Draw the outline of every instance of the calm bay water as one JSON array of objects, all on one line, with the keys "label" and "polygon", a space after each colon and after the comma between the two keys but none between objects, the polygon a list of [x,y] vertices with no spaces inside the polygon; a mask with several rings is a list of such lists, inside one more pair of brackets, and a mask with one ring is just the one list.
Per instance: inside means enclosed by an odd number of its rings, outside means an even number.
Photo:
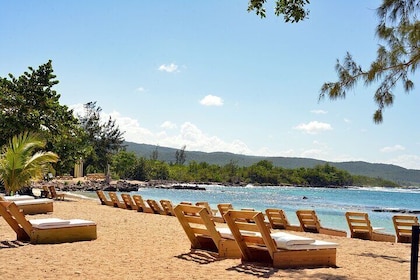
[{"label": "calm bay water", "polygon": [[235,209],[252,208],[259,211],[263,211],[267,208],[280,208],[286,211],[287,217],[292,224],[299,224],[295,211],[301,209],[314,209],[320,218],[322,226],[348,230],[348,228],[344,214],[347,211],[355,211],[368,212],[373,227],[385,227],[385,232],[394,233],[392,217],[396,213],[384,212],[373,212],[372,210],[380,208],[393,208],[412,210],[420,210],[420,189],[410,189],[356,188],[337,189],[333,188],[305,188],[299,187],[265,186],[232,187],[213,185],[205,185],[206,191],[147,188],[140,188],[138,192],[133,192],[132,194],[138,193],[145,199],[153,199],[157,200],[168,199],[175,205],[182,201],[189,201],[194,203],[198,201],[208,201],[213,208],[217,209],[217,203],[231,203]]}]

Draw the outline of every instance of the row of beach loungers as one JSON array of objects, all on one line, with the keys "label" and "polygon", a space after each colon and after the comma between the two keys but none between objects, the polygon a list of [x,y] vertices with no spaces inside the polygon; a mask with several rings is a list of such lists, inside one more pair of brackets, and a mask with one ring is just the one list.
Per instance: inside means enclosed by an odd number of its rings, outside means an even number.
[{"label": "row of beach loungers", "polygon": [[[240,258],[244,261],[268,263],[272,266],[280,268],[303,267],[336,266],[336,251],[338,244],[292,234],[281,230],[318,233],[336,236],[347,237],[347,231],[322,227],[315,210],[300,210],[296,212],[300,225],[290,225],[283,209],[266,209],[264,213],[250,209],[235,210],[230,203],[217,204],[217,210],[211,208],[207,202],[198,202],[194,205],[190,202],[182,202],[175,206],[168,200],[161,200],[143,199],[141,195],[124,193],[119,196],[116,192],[108,192],[107,196],[103,191],[99,190],[97,194],[102,204],[114,207],[177,217],[191,243],[191,249],[202,249],[216,253],[218,257],[231,258]],[[376,241],[401,242],[411,242],[411,225],[418,225],[418,220],[416,216],[394,216],[393,220],[397,236],[379,232],[380,229],[372,227],[367,213],[353,212],[346,212],[346,217],[350,231],[350,237]]]}]

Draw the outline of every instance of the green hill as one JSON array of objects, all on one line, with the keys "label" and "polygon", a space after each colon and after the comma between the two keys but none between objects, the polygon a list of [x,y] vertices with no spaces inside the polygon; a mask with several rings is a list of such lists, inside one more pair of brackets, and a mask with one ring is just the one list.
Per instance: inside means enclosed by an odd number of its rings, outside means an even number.
[{"label": "green hill", "polygon": [[[420,170],[407,169],[396,165],[371,163],[359,161],[345,162],[330,162],[307,158],[281,157],[273,157],[251,156],[236,154],[225,152],[216,152],[208,153],[196,151],[189,151],[185,151],[187,165],[191,161],[202,162],[206,162],[210,164],[224,165],[232,161],[239,166],[249,166],[261,160],[267,160],[272,162],[275,166],[279,166],[284,168],[293,169],[303,167],[309,168],[318,165],[327,163],[340,169],[345,170],[354,175],[359,175],[390,180],[402,185],[409,186],[420,186]],[[177,149],[144,144],[140,144],[131,142],[125,142],[127,151],[131,151],[142,157],[150,158],[153,152],[157,149],[158,153],[158,159],[170,163],[175,161],[175,154]]]}]

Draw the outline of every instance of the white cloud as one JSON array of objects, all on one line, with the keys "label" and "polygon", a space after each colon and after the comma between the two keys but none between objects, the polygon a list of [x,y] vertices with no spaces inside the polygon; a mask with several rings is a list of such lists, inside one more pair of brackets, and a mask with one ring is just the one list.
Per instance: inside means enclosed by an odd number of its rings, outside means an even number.
[{"label": "white cloud", "polygon": [[159,66],[158,70],[160,71],[164,71],[169,73],[178,72],[178,65],[177,65],[173,63],[169,64],[164,64],[160,66]]},{"label": "white cloud", "polygon": [[223,99],[217,96],[212,95],[208,95],[206,96],[200,100],[200,104],[204,105],[205,106],[222,106],[223,104]]},{"label": "white cloud", "polygon": [[[179,127],[170,121],[166,121],[159,127],[167,130],[153,131],[143,127],[141,125],[138,121],[129,117],[122,116],[119,112],[114,111],[110,114],[103,113],[101,118],[106,119],[110,117],[116,121],[121,131],[125,132],[124,137],[126,141],[155,145],[159,144],[159,145],[164,147],[179,148],[185,145],[187,150],[209,152],[223,151],[241,154],[252,154],[252,152],[244,142],[238,139],[228,142],[216,136],[207,135],[191,122],[186,122]],[[169,134],[168,128],[171,128],[171,134]]]},{"label": "white cloud", "polygon": [[398,144],[397,145],[385,147],[380,150],[381,152],[388,153],[401,151],[405,150],[405,147],[402,146]]},{"label": "white cloud", "polygon": [[311,113],[318,114],[327,114],[328,112],[324,110],[311,110]]},{"label": "white cloud", "polygon": [[294,129],[299,130],[305,133],[310,134],[315,134],[326,131],[331,130],[332,130],[332,128],[330,124],[316,121],[312,121],[310,122],[305,124],[305,123],[300,124],[295,127],[294,128]]},{"label": "white cloud", "polygon": [[166,129],[173,129],[177,128],[177,125],[176,124],[169,121],[167,121],[163,122],[160,126],[161,128]]},{"label": "white cloud", "polygon": [[136,91],[141,92],[145,92],[145,91],[144,87],[138,87],[136,90]]}]

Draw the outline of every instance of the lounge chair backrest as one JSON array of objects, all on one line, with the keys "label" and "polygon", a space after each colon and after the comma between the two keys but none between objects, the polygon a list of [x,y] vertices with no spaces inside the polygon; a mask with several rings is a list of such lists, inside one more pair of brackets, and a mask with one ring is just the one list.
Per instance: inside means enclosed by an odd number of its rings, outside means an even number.
[{"label": "lounge chair backrest", "polygon": [[24,215],[19,209],[14,202],[0,201],[0,214],[6,221],[10,226],[16,233],[18,237],[18,240],[29,240],[31,235],[32,227],[30,223],[25,217]]},{"label": "lounge chair backrest", "polygon": [[147,199],[146,201],[150,208],[152,209],[153,213],[158,214],[165,214],[164,210],[162,208],[156,200],[152,199]]},{"label": "lounge chair backrest", "polygon": [[104,192],[101,190],[96,190],[96,193],[98,197],[99,198],[102,205],[106,205],[111,206],[113,205],[112,201],[107,199],[107,197],[106,197]]},{"label": "lounge chair backrest", "polygon": [[373,230],[370,221],[369,217],[367,213],[359,212],[346,212],[345,214],[346,218],[349,228],[351,237],[355,238],[366,239],[368,240],[372,239],[372,234]]},{"label": "lounge chair backrest", "polygon": [[203,243],[205,239],[199,237],[203,236],[206,237],[210,237],[213,241],[216,248],[219,246],[221,238],[222,238],[220,234],[216,229],[214,222],[212,221],[209,213],[207,209],[203,207],[191,205],[183,204],[178,204],[174,209],[175,214],[189,239],[191,243],[191,247],[197,249],[208,247],[208,244]]},{"label": "lounge chair backrest", "polygon": [[171,201],[169,200],[160,200],[160,203],[164,212],[166,215],[175,216],[174,209],[172,208],[174,208]]},{"label": "lounge chair backrest", "polygon": [[285,229],[290,225],[288,220],[283,210],[281,209],[269,208],[265,210],[265,211],[267,218],[270,224],[272,229]]},{"label": "lounge chair backrest", "polygon": [[198,206],[206,208],[211,216],[213,216],[213,214],[214,214],[212,209],[211,208],[209,203],[205,201],[199,201],[198,203],[197,201],[195,205]]},{"label": "lounge chair backrest", "polygon": [[417,216],[401,215],[396,215],[392,217],[395,230],[397,238],[397,242],[404,243],[411,243],[412,239],[412,226],[415,225],[419,225],[418,219]]},{"label": "lounge chair backrest", "polygon": [[126,207],[124,203],[119,200],[118,195],[114,192],[109,192],[108,194],[112,202],[114,207],[123,208],[121,209],[126,209]]},{"label": "lounge chair backrest", "polygon": [[125,205],[126,209],[131,210],[137,210],[138,208],[131,198],[130,194],[124,193],[120,195]]},{"label": "lounge chair backrest", "polygon": [[321,229],[320,223],[315,211],[313,210],[297,210],[296,213],[300,223],[303,231],[308,232],[319,233],[320,227]]},{"label": "lounge chair backrest", "polygon": [[56,199],[60,199],[64,200],[64,198],[65,194],[63,193],[58,194],[56,191],[55,186],[48,186],[49,191],[51,196],[51,198]]},{"label": "lounge chair backrest", "polygon": [[50,198],[52,198],[50,191],[48,186],[44,185],[43,184],[43,189],[41,193],[41,197]]},{"label": "lounge chair backrest", "polygon": [[264,215],[260,212],[255,211],[233,210],[229,210],[224,214],[224,218],[241,251],[244,260],[254,260],[255,258],[251,251],[254,246],[257,246],[261,249],[265,248],[268,252],[272,261],[274,257],[274,253],[277,249],[273,239],[271,238],[269,229],[264,220]]},{"label": "lounge chair backrest", "polygon": [[139,212],[152,213],[153,213],[153,210],[149,207],[146,204],[141,195],[135,194],[137,195],[133,195],[132,198],[133,199],[135,204],[137,205],[138,209]]},{"label": "lounge chair backrest", "polygon": [[218,210],[222,218],[223,216],[224,218],[224,214],[228,212],[226,211],[233,210],[233,208],[232,204],[228,203],[221,203],[217,205]]}]

